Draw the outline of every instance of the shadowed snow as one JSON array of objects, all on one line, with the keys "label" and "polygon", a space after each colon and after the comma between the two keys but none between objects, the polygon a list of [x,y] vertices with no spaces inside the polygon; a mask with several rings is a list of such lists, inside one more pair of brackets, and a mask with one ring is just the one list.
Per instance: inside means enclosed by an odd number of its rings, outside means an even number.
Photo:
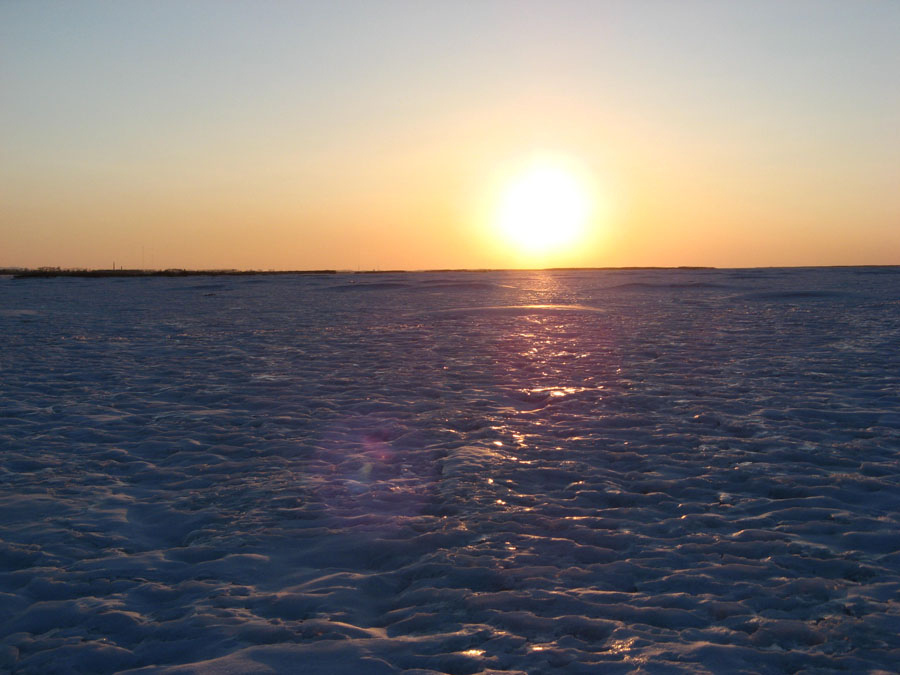
[{"label": "shadowed snow", "polygon": [[894,274],[851,269],[500,272],[314,277],[218,278],[211,284],[172,279],[0,280],[0,671],[17,673],[416,673],[840,672],[893,671],[900,660],[900,393],[899,309]]}]

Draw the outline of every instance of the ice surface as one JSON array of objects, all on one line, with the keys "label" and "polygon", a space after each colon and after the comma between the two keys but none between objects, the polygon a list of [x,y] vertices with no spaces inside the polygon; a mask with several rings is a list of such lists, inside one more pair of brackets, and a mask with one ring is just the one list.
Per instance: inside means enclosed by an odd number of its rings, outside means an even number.
[{"label": "ice surface", "polygon": [[895,268],[833,269],[508,272],[194,279],[0,279],[0,671],[19,673],[354,673],[838,672],[895,671],[900,660],[900,304]]}]

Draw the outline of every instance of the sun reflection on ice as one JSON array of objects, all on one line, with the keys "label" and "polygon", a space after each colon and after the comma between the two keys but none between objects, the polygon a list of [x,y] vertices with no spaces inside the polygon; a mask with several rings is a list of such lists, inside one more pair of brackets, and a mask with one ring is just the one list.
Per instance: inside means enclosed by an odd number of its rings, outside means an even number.
[{"label": "sun reflection on ice", "polygon": [[635,641],[635,638],[627,638],[629,639],[615,640],[609,644],[609,651],[619,654],[630,651]]},{"label": "sun reflection on ice", "polygon": [[635,648],[634,646],[637,641],[637,637],[626,638],[628,639],[613,640],[608,647],[608,651],[614,654],[622,657],[625,662],[630,662],[636,664],[640,664],[644,662],[644,658],[637,658],[633,653]]}]

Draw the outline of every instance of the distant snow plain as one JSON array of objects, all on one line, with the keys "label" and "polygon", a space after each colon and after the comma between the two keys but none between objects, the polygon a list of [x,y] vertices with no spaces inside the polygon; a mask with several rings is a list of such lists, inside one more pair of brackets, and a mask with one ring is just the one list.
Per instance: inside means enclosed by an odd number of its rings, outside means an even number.
[{"label": "distant snow plain", "polygon": [[0,670],[15,673],[409,673],[763,673],[898,672],[900,651],[900,268],[560,271],[158,279],[0,280]]}]

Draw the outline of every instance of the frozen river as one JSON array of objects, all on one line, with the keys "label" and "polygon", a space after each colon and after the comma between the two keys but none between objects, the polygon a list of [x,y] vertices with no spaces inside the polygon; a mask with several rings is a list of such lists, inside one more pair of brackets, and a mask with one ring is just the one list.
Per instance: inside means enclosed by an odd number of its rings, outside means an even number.
[{"label": "frozen river", "polygon": [[0,280],[0,671],[16,673],[416,673],[764,673],[896,671],[900,650],[900,268],[437,273],[263,277]]}]

